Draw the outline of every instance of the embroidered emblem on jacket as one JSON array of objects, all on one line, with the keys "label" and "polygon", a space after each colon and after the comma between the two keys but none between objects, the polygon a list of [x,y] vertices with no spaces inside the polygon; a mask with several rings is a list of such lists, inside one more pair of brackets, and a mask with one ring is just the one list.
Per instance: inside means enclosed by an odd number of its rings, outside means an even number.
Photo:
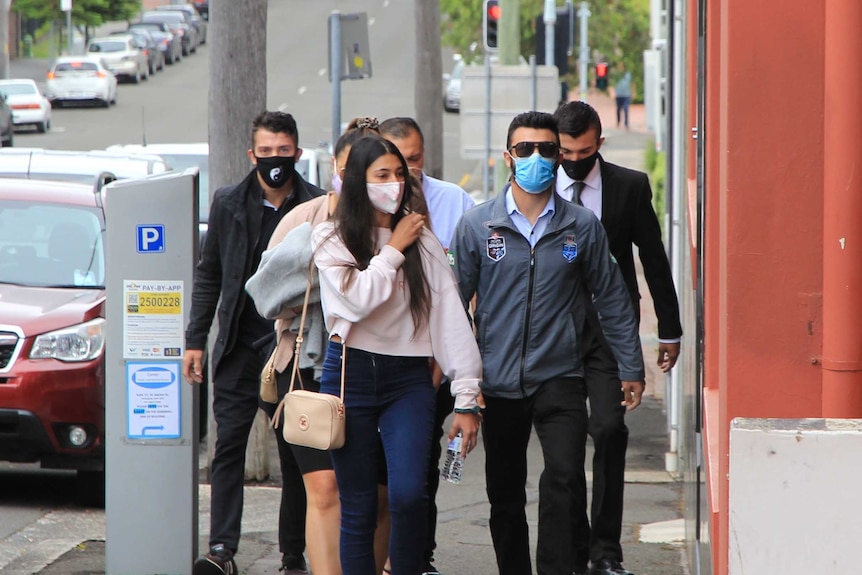
[{"label": "embroidered emblem on jacket", "polygon": [[505,238],[501,237],[496,231],[487,240],[487,254],[490,259],[494,261],[500,261],[506,254]]},{"label": "embroidered emblem on jacket", "polygon": [[577,245],[574,234],[567,234],[565,237],[564,243],[562,247],[562,254],[565,259],[570,263],[575,260],[578,254],[578,250]]}]

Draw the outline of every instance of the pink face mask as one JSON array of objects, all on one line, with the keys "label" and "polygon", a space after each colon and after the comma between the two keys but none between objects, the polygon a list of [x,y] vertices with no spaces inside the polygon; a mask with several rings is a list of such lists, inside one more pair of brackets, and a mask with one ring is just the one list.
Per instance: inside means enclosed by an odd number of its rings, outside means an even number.
[{"label": "pink face mask", "polygon": [[372,205],[379,211],[390,214],[395,214],[400,204],[404,189],[404,182],[389,182],[385,183],[367,183],[367,192]]}]

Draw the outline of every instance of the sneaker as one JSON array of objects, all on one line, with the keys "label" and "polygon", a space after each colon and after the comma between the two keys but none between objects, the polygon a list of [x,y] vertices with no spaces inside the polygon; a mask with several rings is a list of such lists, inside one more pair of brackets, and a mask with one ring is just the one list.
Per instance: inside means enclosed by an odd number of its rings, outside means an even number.
[{"label": "sneaker", "polygon": [[440,573],[433,564],[430,560],[426,561],[422,571],[422,575],[440,575]]},{"label": "sneaker", "polygon": [[235,562],[233,559],[233,552],[220,544],[212,546],[209,553],[198,558],[195,562],[193,568],[193,575],[238,575],[238,570]]},{"label": "sneaker", "polygon": [[308,575],[307,565],[303,556],[297,556],[286,554],[284,554],[282,558],[282,566],[278,572],[282,572],[286,575]]}]

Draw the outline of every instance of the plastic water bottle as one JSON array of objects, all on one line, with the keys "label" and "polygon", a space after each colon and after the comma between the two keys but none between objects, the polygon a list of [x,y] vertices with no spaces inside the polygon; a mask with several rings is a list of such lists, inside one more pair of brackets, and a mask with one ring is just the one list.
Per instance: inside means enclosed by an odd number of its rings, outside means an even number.
[{"label": "plastic water bottle", "polygon": [[460,483],[462,473],[463,459],[461,454],[462,440],[462,433],[459,431],[457,435],[449,442],[446,454],[446,459],[441,470],[441,477],[447,481],[454,484]]}]

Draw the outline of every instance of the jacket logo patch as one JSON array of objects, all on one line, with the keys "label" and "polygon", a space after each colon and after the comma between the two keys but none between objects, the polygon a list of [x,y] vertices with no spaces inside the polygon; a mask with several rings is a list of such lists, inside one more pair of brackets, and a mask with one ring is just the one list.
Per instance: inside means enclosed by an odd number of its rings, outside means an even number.
[{"label": "jacket logo patch", "polygon": [[570,263],[577,258],[578,252],[577,244],[575,240],[575,236],[572,234],[567,234],[565,237],[564,243],[562,247],[562,254],[565,259]]},{"label": "jacket logo patch", "polygon": [[502,259],[506,254],[505,238],[501,237],[496,232],[487,239],[487,254],[490,259],[496,262]]}]

